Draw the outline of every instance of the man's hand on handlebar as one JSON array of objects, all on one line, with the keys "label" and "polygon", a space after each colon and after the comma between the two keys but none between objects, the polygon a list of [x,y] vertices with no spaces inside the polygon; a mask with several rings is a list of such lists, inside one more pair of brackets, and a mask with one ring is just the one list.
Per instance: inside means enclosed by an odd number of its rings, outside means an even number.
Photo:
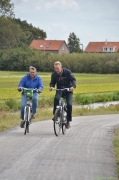
[{"label": "man's hand on handlebar", "polygon": [[70,87],[69,90],[72,91],[74,90],[74,87]]},{"label": "man's hand on handlebar", "polygon": [[16,89],[19,91],[21,91],[21,88],[19,87]]},{"label": "man's hand on handlebar", "polygon": [[52,91],[53,89],[53,87],[50,87],[49,90]]},{"label": "man's hand on handlebar", "polygon": [[41,90],[39,89],[36,90],[38,91],[36,92],[41,93]]}]

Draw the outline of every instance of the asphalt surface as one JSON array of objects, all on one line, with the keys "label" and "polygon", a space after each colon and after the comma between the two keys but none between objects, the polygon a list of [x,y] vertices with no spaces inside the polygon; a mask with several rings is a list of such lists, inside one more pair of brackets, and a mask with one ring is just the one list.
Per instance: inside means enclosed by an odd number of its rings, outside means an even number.
[{"label": "asphalt surface", "polygon": [[18,126],[0,134],[0,180],[117,180],[116,168],[116,164],[113,150],[114,151],[112,142],[114,129],[119,126],[119,114],[115,115],[107,115],[87,116],[73,117],[73,120],[71,124],[71,128],[67,131],[65,135],[61,133],[59,137],[55,137],[53,129],[53,124],[52,120],[49,120],[37,122],[33,122],[30,127],[30,133],[26,135],[23,134],[23,130]]}]

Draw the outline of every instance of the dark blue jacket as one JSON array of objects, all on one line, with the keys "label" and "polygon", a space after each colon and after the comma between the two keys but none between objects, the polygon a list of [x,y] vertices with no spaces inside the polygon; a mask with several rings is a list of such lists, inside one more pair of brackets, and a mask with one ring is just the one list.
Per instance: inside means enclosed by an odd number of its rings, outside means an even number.
[{"label": "dark blue jacket", "polygon": [[73,87],[76,88],[76,80],[71,71],[67,69],[63,68],[63,71],[61,75],[59,75],[56,71],[52,73],[51,78],[50,87],[55,87],[56,84],[58,89],[67,88]]}]

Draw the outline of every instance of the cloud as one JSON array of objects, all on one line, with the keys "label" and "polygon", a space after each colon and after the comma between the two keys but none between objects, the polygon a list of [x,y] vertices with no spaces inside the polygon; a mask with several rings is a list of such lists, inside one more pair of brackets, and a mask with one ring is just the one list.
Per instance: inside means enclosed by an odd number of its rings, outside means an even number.
[{"label": "cloud", "polygon": [[11,0],[15,5],[14,11],[15,9],[15,14],[16,14],[20,13],[21,10],[21,17],[22,16],[27,17],[27,13],[28,14],[31,16],[35,16],[33,15],[40,16],[42,15],[47,16],[47,13],[53,14],[56,13],[60,13],[65,11],[66,12],[70,12],[68,13],[72,12],[72,13],[79,9],[79,4],[75,1],[77,0],[39,0],[41,1],[37,0],[33,0],[35,1],[29,0],[18,0],[20,1],[15,0]]},{"label": "cloud", "polygon": [[92,36],[90,32],[86,32],[85,34],[90,37]]},{"label": "cloud", "polygon": [[47,35],[48,39],[59,39],[67,41],[69,34],[69,32],[67,32],[68,29],[66,25],[62,23],[52,23],[50,27],[49,25],[47,28]]},{"label": "cloud", "polygon": [[56,29],[61,29],[62,31],[66,31],[67,30],[67,26],[63,23],[53,23],[53,27]]},{"label": "cloud", "polygon": [[61,1],[57,0],[55,0],[51,2],[47,2],[45,3],[45,7],[48,9],[55,9],[53,8],[58,9],[64,9],[62,10],[67,9],[75,9],[75,10],[79,8],[79,4],[74,0],[59,0]]},{"label": "cloud", "polygon": [[24,2],[28,2],[28,0],[21,0]]},{"label": "cloud", "polygon": [[52,32],[52,29],[53,28],[49,27],[46,29],[50,32]]}]

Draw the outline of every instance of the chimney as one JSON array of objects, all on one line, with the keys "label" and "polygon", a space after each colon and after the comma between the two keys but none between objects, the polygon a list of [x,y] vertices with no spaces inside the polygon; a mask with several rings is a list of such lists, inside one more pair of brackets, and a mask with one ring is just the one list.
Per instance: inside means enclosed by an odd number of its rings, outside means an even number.
[{"label": "chimney", "polygon": [[106,38],[105,44],[107,44],[107,40]]}]

